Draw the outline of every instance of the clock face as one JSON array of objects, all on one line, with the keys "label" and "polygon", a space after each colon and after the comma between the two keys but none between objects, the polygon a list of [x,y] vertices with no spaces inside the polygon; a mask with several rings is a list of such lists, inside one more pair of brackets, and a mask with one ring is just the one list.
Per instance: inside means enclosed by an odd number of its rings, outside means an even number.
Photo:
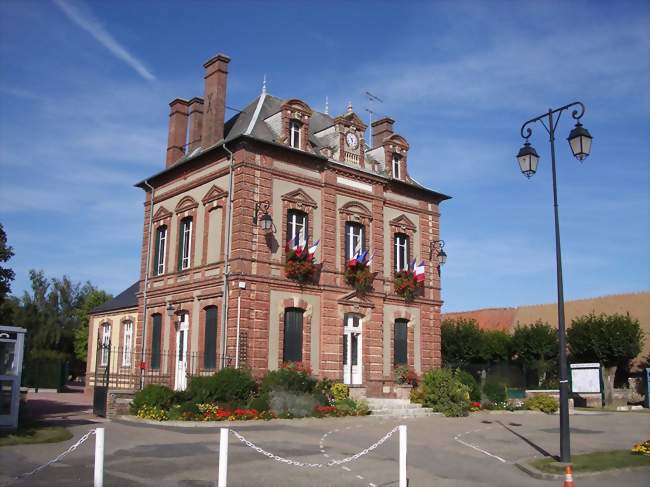
[{"label": "clock face", "polygon": [[353,133],[352,134],[351,132],[346,134],[346,142],[349,147],[353,149],[355,149],[358,145],[358,140],[357,136]]}]

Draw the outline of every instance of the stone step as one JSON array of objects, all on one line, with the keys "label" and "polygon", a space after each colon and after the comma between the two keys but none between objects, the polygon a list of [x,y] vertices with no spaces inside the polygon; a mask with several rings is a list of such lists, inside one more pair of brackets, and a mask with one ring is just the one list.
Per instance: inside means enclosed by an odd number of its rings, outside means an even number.
[{"label": "stone step", "polygon": [[440,415],[440,413],[433,413],[430,409],[426,408],[412,409],[396,408],[394,409],[384,409],[372,410],[372,416],[399,417],[422,417],[429,416]]},{"label": "stone step", "polygon": [[407,400],[397,399],[371,398],[368,398],[367,401],[371,409],[396,409],[400,408],[409,409],[422,408],[421,404],[412,403]]}]

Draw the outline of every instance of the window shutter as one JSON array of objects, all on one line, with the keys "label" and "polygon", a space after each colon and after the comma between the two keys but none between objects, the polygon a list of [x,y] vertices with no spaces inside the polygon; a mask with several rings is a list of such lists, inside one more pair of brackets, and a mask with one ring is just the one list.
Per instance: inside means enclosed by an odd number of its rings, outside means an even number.
[{"label": "window shutter", "polygon": [[366,240],[366,231],[365,226],[361,225],[359,225],[361,240],[361,252],[363,253],[367,249]]},{"label": "window shutter", "polygon": [[290,242],[289,241],[292,237],[292,220],[293,214],[291,210],[290,209],[287,213],[287,221],[286,238],[286,242]]},{"label": "window shutter", "polygon": [[350,231],[351,225],[348,221],[345,226],[344,244],[345,250],[345,259],[346,265],[350,258],[351,258],[350,253],[350,247],[351,243]]},{"label": "window shutter", "polygon": [[394,322],[394,364],[395,366],[408,364],[407,355],[407,320],[399,319]]},{"label": "window shutter", "polygon": [[217,319],[217,306],[209,306],[205,310],[204,348],[204,368],[208,369],[212,369],[216,368],[216,353]]},{"label": "window shutter", "polygon": [[152,317],[152,339],[151,360],[150,367],[153,369],[160,369],[161,340],[161,324],[162,318],[160,314],[154,314]]},{"label": "window shutter", "polygon": [[303,310],[296,308],[289,308],[285,310],[284,336],[283,357],[283,362],[302,362],[302,356],[303,324]]},{"label": "window shutter", "polygon": [[158,275],[159,263],[160,256],[159,253],[160,242],[162,231],[161,233],[162,226],[157,229],[154,245],[155,245],[154,260],[153,271],[153,275]]},{"label": "window shutter", "polygon": [[395,272],[399,271],[400,269],[399,262],[398,264],[399,247],[398,242],[399,244],[398,236],[399,235],[395,234],[393,240],[394,246],[393,244],[394,262],[394,268]]},{"label": "window shutter", "polygon": [[182,270],[183,250],[183,245],[185,230],[186,221],[182,221],[179,227],[178,250],[177,248],[178,260],[178,271]]}]

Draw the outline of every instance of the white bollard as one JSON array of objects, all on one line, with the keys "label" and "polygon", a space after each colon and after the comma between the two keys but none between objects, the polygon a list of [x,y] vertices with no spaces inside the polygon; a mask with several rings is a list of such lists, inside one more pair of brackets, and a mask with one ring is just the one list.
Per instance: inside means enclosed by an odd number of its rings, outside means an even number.
[{"label": "white bollard", "polygon": [[228,428],[221,428],[220,431],[219,458],[218,487],[226,487],[227,483],[228,451],[228,436],[229,432]]},{"label": "white bollard", "polygon": [[104,455],[104,448],[105,432],[104,428],[97,428],[95,432],[95,442],[94,483],[94,487],[103,487],[103,477]]},{"label": "white bollard", "polygon": [[399,430],[399,487],[407,487],[406,455],[407,455],[407,425],[400,425]]}]

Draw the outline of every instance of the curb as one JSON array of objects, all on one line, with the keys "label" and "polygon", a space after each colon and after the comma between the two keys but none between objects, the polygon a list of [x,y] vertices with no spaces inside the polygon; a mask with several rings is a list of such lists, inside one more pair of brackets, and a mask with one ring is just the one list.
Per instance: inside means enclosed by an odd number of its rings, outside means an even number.
[{"label": "curb", "polygon": [[[515,462],[515,466],[531,477],[542,480],[564,480],[564,474],[554,474],[541,471],[529,464],[529,462],[540,458],[538,457],[526,457]],[[573,472],[573,478],[582,478],[593,477],[602,475],[622,473],[640,470],[650,470],[650,466],[640,466],[636,467],[617,468],[594,472],[585,472],[579,473]]]},{"label": "curb", "polygon": [[[148,425],[161,427],[186,428],[199,428],[216,429],[226,427],[232,427],[247,424],[254,424],[258,426],[268,424],[272,425],[283,424],[295,424],[315,422],[320,422],[324,419],[337,419],[354,418],[358,420],[364,418],[388,419],[388,416],[375,416],[371,415],[359,416],[348,416],[337,418],[316,418],[312,417],[288,419],[283,419],[279,418],[267,420],[240,420],[231,421],[227,420],[221,421],[159,421],[140,418],[129,415],[120,415],[113,418],[111,421],[118,421],[138,425]],[[394,418],[398,420],[403,418]]]}]

